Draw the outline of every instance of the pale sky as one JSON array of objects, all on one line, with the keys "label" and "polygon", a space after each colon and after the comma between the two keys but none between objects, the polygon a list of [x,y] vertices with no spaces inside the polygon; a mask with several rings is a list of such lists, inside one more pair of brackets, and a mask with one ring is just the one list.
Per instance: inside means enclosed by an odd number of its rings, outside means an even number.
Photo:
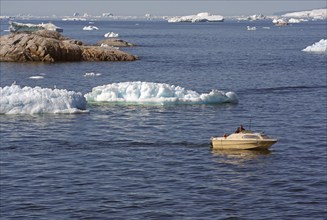
[{"label": "pale sky", "polygon": [[239,15],[249,15],[261,13],[265,15],[272,15],[277,12],[290,11],[298,11],[327,8],[327,0],[238,0],[164,0],[88,0],[27,0],[0,0],[0,14],[5,15],[14,16],[19,14],[28,15],[48,16],[55,15],[59,16],[68,15],[72,15],[76,12],[82,15],[85,13],[92,15],[100,15],[106,11],[115,15],[143,15],[147,13],[160,16],[165,15],[185,15],[196,14],[200,12],[209,12],[215,14],[226,16]]}]

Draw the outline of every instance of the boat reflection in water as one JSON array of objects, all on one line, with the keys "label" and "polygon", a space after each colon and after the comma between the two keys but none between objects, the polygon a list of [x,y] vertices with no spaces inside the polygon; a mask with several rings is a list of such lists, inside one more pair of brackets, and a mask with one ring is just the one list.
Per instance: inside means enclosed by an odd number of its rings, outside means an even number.
[{"label": "boat reflection in water", "polygon": [[271,155],[271,151],[267,149],[251,150],[246,150],[226,149],[212,149],[212,153],[214,157],[218,159],[219,156],[219,163],[230,164],[239,165],[245,162],[246,162],[263,157]]}]

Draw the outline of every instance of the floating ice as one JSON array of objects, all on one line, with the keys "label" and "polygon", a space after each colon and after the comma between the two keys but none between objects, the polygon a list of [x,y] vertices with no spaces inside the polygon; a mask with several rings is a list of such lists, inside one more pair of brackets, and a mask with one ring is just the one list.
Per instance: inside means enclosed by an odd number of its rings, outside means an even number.
[{"label": "floating ice", "polygon": [[250,31],[255,31],[257,28],[255,26],[251,27],[252,26],[247,26],[247,30]]},{"label": "floating ice", "polygon": [[267,19],[267,16],[266,16],[262,14],[256,14],[249,16],[245,16],[237,17],[236,19],[239,21],[250,21],[263,20]]},{"label": "floating ice", "polygon": [[87,72],[89,73],[85,73],[84,76],[85,77],[91,77],[103,75],[101,73]]},{"label": "floating ice", "polygon": [[291,17],[288,21],[288,23],[293,23],[291,24],[299,23],[303,20],[302,19],[292,18]]},{"label": "floating ice", "polygon": [[103,42],[100,46],[100,47],[104,47],[110,49],[114,49],[119,50],[119,47],[115,47],[107,44],[103,44]]},{"label": "floating ice", "polygon": [[206,12],[201,12],[203,13],[199,13],[196,15],[192,15],[177,17],[173,17],[169,19],[168,18],[168,22],[220,22],[224,21],[224,20],[223,16],[217,15],[211,15],[210,13]]},{"label": "floating ice", "polygon": [[87,26],[83,27],[83,30],[99,30],[99,28],[95,26]]},{"label": "floating ice", "polygon": [[82,94],[71,91],[55,89],[44,88],[36,87],[33,88],[29,87],[25,87],[21,88],[18,84],[4,87],[5,88],[0,87],[0,114],[28,114],[51,113],[79,113],[86,112],[86,101]]},{"label": "floating ice", "polygon": [[313,44],[314,45],[309,46],[302,50],[302,51],[309,52],[310,52],[327,53],[327,39],[321,39],[320,41]]},{"label": "floating ice", "polygon": [[144,82],[123,82],[121,83],[116,83],[100,86],[93,88],[91,92],[84,95],[88,102],[106,102],[121,103],[144,104],[158,104],[162,105],[171,104],[207,104],[230,103],[238,103],[238,96],[233,92],[226,92],[215,90],[213,90],[209,93],[200,94],[194,91],[185,89],[181,87],[162,83]]},{"label": "floating ice", "polygon": [[119,37],[119,34],[117,33],[111,32],[109,32],[105,34],[104,37],[109,38],[114,38]]},{"label": "floating ice", "polygon": [[327,19],[327,9],[325,8],[323,9],[316,9],[309,11],[301,11],[297,12],[287,13],[281,16],[286,17],[304,18],[321,19]]},{"label": "floating ice", "polygon": [[35,75],[37,76],[31,76],[28,78],[33,79],[43,79],[45,77],[43,76]]}]

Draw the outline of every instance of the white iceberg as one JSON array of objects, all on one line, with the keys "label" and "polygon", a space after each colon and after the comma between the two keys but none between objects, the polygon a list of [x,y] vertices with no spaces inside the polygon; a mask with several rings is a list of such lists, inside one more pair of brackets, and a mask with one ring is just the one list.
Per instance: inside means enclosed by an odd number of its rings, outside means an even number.
[{"label": "white iceberg", "polygon": [[114,38],[119,37],[119,34],[117,33],[111,32],[109,32],[105,34],[104,37],[109,38]]},{"label": "white iceberg", "polygon": [[255,31],[257,28],[255,26],[251,27],[252,26],[247,26],[247,30],[250,31]]},{"label": "white iceberg", "polygon": [[253,14],[255,15],[247,16],[237,17],[236,20],[240,21],[244,21],[249,20],[249,21],[264,20],[268,18],[264,15],[262,14]]},{"label": "white iceberg", "polygon": [[84,97],[81,93],[77,93],[73,91],[35,87],[34,88],[28,87],[22,87],[18,85],[12,85],[4,87],[5,88],[0,87],[0,114],[33,114],[50,113],[54,114],[59,113],[79,113],[86,112],[86,101]]},{"label": "white iceberg", "polygon": [[95,26],[86,26],[82,28],[84,29],[82,30],[89,30],[87,31],[95,30],[99,30],[99,28]]},{"label": "white iceberg", "polygon": [[327,53],[327,39],[321,39],[320,41],[313,44],[314,45],[309,46],[302,50],[302,51],[309,52],[310,52]]},{"label": "white iceberg", "polygon": [[44,77],[45,76],[36,75],[35,76],[31,76],[28,78],[33,79],[43,79]]},{"label": "white iceberg", "polygon": [[64,17],[63,16],[62,21],[86,21],[86,18],[78,17]]},{"label": "white iceberg", "polygon": [[91,92],[84,95],[88,102],[106,102],[115,103],[148,104],[168,105],[171,104],[207,104],[230,103],[238,103],[238,96],[233,92],[226,92],[215,90],[213,90],[209,93],[200,94],[194,91],[185,89],[181,87],[162,83],[146,82],[139,82],[126,82],[116,83],[100,86],[93,88]]},{"label": "white iceberg", "polygon": [[294,24],[296,23],[300,23],[304,20],[295,18],[290,18],[288,21],[288,23]]},{"label": "white iceberg", "polygon": [[252,21],[259,20],[265,20],[266,18],[266,16],[262,14],[255,14],[253,15],[248,17],[248,20],[254,20]]},{"label": "white iceberg", "polygon": [[173,17],[168,19],[168,22],[220,22],[224,21],[224,17],[219,15],[211,15],[210,13],[206,12],[201,12],[203,13],[199,13],[196,15],[181,16]]},{"label": "white iceberg", "polygon": [[40,30],[47,30],[52,31],[63,32],[63,29],[51,23],[43,23],[43,22],[40,24],[22,23],[14,22],[13,21],[9,22],[10,26],[9,27],[9,31],[14,33],[25,32],[34,32]]},{"label": "white iceberg", "polygon": [[103,44],[103,42],[100,46],[100,47],[104,47],[110,49],[119,50],[120,48],[119,47],[115,47],[107,44]]},{"label": "white iceberg", "polygon": [[326,8],[324,9],[316,9],[309,11],[303,11],[297,12],[287,13],[281,16],[285,17],[302,18],[319,19],[327,19],[327,10]]},{"label": "white iceberg", "polygon": [[88,72],[84,74],[84,77],[91,77],[99,76],[103,75],[100,73]]}]

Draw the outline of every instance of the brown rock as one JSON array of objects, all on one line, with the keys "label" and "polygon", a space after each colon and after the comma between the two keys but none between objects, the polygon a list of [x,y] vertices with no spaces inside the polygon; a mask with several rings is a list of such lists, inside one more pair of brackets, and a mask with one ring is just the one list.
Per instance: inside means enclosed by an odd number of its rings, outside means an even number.
[{"label": "brown rock", "polygon": [[83,60],[94,61],[128,61],[135,60],[135,56],[129,54],[125,52],[121,51],[117,49],[113,49],[105,47],[89,46],[85,46],[82,54]]},{"label": "brown rock", "polygon": [[137,57],[122,51],[108,47],[90,46],[86,46],[80,41],[69,39],[64,37],[55,31],[41,30],[31,33],[19,33],[2,36],[0,38],[0,61],[22,62],[33,61],[51,62],[62,61],[132,61],[138,59]]},{"label": "brown rock", "polygon": [[95,44],[98,46],[102,45],[102,44],[115,47],[131,47],[136,45],[132,44],[120,39],[106,39],[104,40],[99,41]]}]

